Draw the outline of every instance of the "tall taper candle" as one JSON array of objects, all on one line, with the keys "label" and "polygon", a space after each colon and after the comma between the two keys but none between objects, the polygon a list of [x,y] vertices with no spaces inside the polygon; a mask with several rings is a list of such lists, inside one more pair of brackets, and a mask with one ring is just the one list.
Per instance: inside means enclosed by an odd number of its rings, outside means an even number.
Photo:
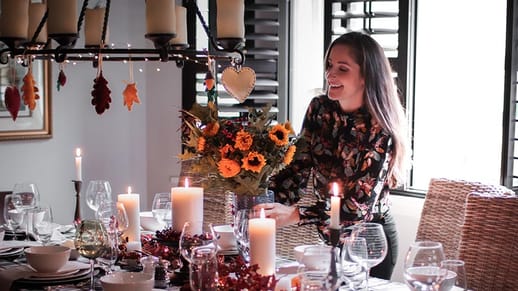
[{"label": "tall taper candle", "polygon": [[261,209],[260,216],[259,218],[255,218],[249,219],[249,226],[250,258],[250,265],[256,264],[259,266],[258,273],[264,275],[270,275],[274,274],[275,270],[276,237],[276,226],[275,219],[265,217],[264,209]]},{"label": "tall taper candle", "polygon": [[338,191],[338,185],[335,181],[332,185],[333,194],[331,197],[331,215],[330,228],[337,229],[340,227],[340,199]]},{"label": "tall taper candle", "polygon": [[203,188],[199,187],[190,187],[189,188],[187,178],[185,182],[185,187],[172,187],[171,190],[172,212],[172,218],[173,230],[181,232],[186,221],[189,221],[193,223],[200,222],[194,228],[193,233],[202,233],[203,209]]},{"label": "tall taper candle", "polygon": [[131,193],[131,187],[128,187],[128,193],[120,194],[118,196],[118,202],[123,203],[127,213],[128,219],[128,228],[123,235],[124,237],[128,236],[128,241],[134,241],[140,243],[140,195],[135,193]]},{"label": "tall taper candle", "polygon": [[82,181],[82,163],[81,150],[80,148],[76,148],[75,166],[76,170],[76,181]]}]

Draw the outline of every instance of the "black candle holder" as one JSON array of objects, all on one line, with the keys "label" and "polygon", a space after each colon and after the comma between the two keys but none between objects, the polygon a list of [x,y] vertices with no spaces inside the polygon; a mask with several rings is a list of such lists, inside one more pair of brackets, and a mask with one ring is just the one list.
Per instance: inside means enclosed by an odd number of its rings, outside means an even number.
[{"label": "black candle holder", "polygon": [[329,290],[333,290],[337,288],[339,276],[336,266],[337,262],[337,248],[339,244],[340,240],[341,228],[328,228],[330,236],[331,249],[330,252],[331,257],[329,273],[327,279],[326,284]]},{"label": "black candle holder", "polygon": [[82,181],[74,180],[71,181],[74,183],[74,188],[76,195],[76,199],[74,215],[74,224],[76,227],[81,223],[80,206],[80,193],[82,185]]}]

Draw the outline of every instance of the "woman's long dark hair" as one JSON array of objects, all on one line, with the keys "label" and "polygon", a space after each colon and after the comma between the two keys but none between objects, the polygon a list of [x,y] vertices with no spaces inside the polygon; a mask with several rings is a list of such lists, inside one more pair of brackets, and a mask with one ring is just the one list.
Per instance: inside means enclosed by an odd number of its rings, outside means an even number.
[{"label": "woman's long dark hair", "polygon": [[408,150],[408,141],[406,120],[403,107],[393,80],[391,66],[380,45],[372,38],[368,35],[357,32],[351,32],[342,35],[333,41],[326,52],[325,61],[325,66],[327,67],[329,55],[332,48],[337,45],[343,45],[352,49],[354,59],[360,67],[360,71],[365,81],[364,103],[375,120],[380,124],[383,129],[391,135],[393,147],[392,156],[389,165],[388,179],[390,186],[394,187],[398,184],[402,183],[406,173]]}]

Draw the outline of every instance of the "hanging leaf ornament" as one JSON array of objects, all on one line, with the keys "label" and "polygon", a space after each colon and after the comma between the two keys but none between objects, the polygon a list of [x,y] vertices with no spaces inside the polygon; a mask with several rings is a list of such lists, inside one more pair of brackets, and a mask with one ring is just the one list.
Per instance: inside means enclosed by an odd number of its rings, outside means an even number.
[{"label": "hanging leaf ornament", "polygon": [[14,122],[15,121],[16,121],[21,104],[21,99],[20,94],[16,86],[7,86],[4,94],[5,104]]},{"label": "hanging leaf ornament", "polygon": [[111,101],[111,96],[110,98],[111,90],[107,87],[108,81],[103,77],[102,70],[100,70],[99,74],[94,80],[93,90],[92,90],[91,94],[93,98],[91,102],[95,107],[96,112],[100,115],[107,109],[109,109]]},{"label": "hanging leaf ornament", "polygon": [[134,82],[133,75],[133,64],[130,58],[129,65],[129,71],[130,81],[128,82],[124,81],[127,85],[122,94],[123,94],[123,105],[127,107],[129,112],[130,111],[132,110],[133,103],[135,103],[140,104],[140,100],[138,96],[138,91],[136,86],[136,82]]},{"label": "hanging leaf ornament", "polygon": [[136,87],[136,83],[128,83],[126,87],[123,92],[124,104],[123,102],[124,106],[127,106],[129,112],[130,111],[131,111],[134,102],[138,104],[140,104],[140,100],[138,96],[138,92]]},{"label": "hanging leaf ornament", "polygon": [[57,90],[59,91],[61,87],[65,85],[67,80],[67,78],[64,72],[63,68],[61,68],[59,74],[58,73],[57,84]]},{"label": "hanging leaf ornament", "polygon": [[110,96],[111,92],[107,85],[108,81],[103,77],[102,70],[102,56],[103,55],[99,54],[98,59],[98,71],[97,76],[94,80],[93,90],[92,90],[91,94],[93,98],[91,102],[95,107],[96,112],[100,115],[107,109],[109,109],[111,101],[112,101]]},{"label": "hanging leaf ornament", "polygon": [[32,72],[32,65],[29,65],[28,73],[24,76],[23,80],[23,84],[21,89],[23,92],[23,100],[24,104],[28,106],[31,111],[33,111],[36,107],[36,100],[40,98],[40,96],[36,93],[39,91],[35,84],[34,78]]},{"label": "hanging leaf ornament", "polygon": [[206,73],[204,81],[205,86],[205,90],[207,93],[208,101],[211,102],[216,102],[217,98],[216,82],[213,71],[214,71],[214,61],[213,59],[209,57],[207,62],[208,70]]}]

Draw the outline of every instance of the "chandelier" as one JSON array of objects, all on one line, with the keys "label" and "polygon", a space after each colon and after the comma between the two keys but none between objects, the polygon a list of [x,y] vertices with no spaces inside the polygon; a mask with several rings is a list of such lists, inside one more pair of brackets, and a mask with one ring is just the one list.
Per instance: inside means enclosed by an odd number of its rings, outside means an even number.
[{"label": "chandelier", "polygon": [[[1,0],[0,29],[0,56],[0,64],[7,64],[10,59],[17,59],[25,63],[30,59],[53,60],[60,64],[66,60],[75,61],[92,61],[95,67],[99,61],[175,61],[179,67],[186,61],[202,61],[208,58],[230,60],[233,64],[241,65],[244,61],[244,0],[217,0],[217,36],[213,36],[195,0],[184,0],[184,6],[176,5],[174,0],[146,0],[146,32],[145,37],[153,42],[155,48],[115,48],[107,46],[109,33],[108,29],[111,0],[105,0],[105,7],[88,8],[88,0],[83,1],[79,15],[77,15],[77,2],[69,0],[44,0],[40,3],[33,3],[29,0]],[[210,51],[190,49],[187,40],[187,24],[186,17],[188,8],[194,10],[212,46]],[[84,23],[85,46],[81,49],[75,46]],[[58,44],[52,47],[51,39]]]}]

